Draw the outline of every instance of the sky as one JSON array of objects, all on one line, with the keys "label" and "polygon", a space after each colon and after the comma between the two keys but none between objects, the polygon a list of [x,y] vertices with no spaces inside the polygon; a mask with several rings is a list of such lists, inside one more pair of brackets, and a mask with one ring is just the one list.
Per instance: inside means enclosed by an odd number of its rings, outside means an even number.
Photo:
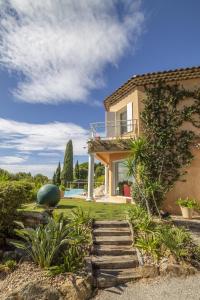
[{"label": "sky", "polygon": [[200,1],[196,0],[185,1],[179,0],[50,0],[0,0],[0,167],[13,172],[29,172],[33,174],[42,173],[51,177],[59,161],[62,163],[66,144],[69,139],[73,139],[74,151],[74,161],[87,161],[87,141],[89,134],[89,123],[104,121],[105,112],[103,104],[103,100],[131,77],[136,74],[180,68],[200,65],[200,20],[199,16],[200,6]]}]

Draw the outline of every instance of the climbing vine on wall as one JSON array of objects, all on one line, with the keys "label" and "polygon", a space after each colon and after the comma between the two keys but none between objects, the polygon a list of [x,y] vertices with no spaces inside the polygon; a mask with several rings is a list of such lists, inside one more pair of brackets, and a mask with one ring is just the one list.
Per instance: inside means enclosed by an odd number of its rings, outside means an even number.
[{"label": "climbing vine on wall", "polygon": [[[136,183],[133,196],[136,201],[143,202],[147,201],[149,208],[152,212],[158,211],[158,207],[162,204],[166,194],[174,185],[177,180],[184,180],[185,167],[190,164],[193,158],[192,151],[192,146],[194,146],[197,136],[197,130],[192,130],[195,128],[200,128],[200,88],[194,91],[190,91],[185,89],[179,85],[168,85],[162,82],[160,82],[154,86],[145,88],[147,97],[144,101],[144,109],[141,115],[143,126],[144,137],[140,147],[141,152],[137,154],[138,162],[134,169],[135,176],[140,179]],[[139,148],[133,145],[133,152]],[[132,168],[129,160],[129,170]],[[188,127],[189,123],[193,125]]]}]

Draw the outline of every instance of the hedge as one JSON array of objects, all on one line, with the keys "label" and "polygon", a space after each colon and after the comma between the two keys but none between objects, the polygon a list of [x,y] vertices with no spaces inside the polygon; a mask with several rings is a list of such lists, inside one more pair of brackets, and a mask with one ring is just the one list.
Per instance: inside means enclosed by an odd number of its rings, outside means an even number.
[{"label": "hedge", "polygon": [[30,183],[22,181],[7,181],[5,182],[0,182],[0,236],[2,237],[9,236],[12,232],[14,225],[14,220],[16,220],[17,213],[17,209],[24,203],[33,201],[34,197],[35,197],[34,186],[32,183]]}]

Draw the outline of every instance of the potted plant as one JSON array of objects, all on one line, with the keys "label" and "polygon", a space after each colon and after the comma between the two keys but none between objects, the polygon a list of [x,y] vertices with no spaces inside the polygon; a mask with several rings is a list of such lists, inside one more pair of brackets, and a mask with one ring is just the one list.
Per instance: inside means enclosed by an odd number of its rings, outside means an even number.
[{"label": "potted plant", "polygon": [[183,218],[187,219],[191,219],[193,214],[193,210],[198,207],[198,205],[195,199],[193,199],[188,197],[185,199],[180,198],[177,200],[177,204],[180,206]]},{"label": "potted plant", "polygon": [[59,187],[60,191],[60,197],[63,198],[64,197],[64,193],[66,189],[64,185],[60,185]]}]

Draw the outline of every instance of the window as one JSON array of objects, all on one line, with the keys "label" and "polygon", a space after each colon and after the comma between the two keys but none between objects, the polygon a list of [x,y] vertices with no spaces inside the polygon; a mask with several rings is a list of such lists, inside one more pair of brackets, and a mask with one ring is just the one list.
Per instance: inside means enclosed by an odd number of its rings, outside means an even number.
[{"label": "window", "polygon": [[120,133],[121,135],[125,133],[127,133],[127,110],[126,110],[120,113]]},{"label": "window", "polygon": [[128,177],[127,172],[128,171],[124,160],[120,160],[122,161],[116,161],[114,164],[114,174],[115,172],[114,178],[115,178],[114,182],[114,186],[115,194],[120,195],[124,194],[122,192],[121,190],[120,192],[120,185],[122,189],[123,184],[127,183],[131,183],[134,182],[133,176],[132,178]]}]

